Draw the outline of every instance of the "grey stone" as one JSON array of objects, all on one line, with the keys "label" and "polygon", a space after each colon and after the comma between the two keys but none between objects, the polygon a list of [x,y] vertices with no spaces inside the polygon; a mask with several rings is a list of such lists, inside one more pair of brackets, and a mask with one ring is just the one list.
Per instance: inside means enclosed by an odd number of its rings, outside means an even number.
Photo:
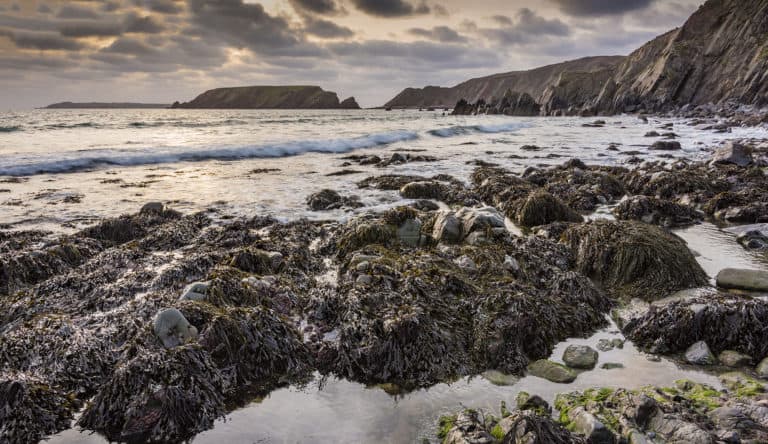
[{"label": "grey stone", "polygon": [[720,271],[716,278],[717,286],[726,289],[736,289],[749,291],[768,292],[768,271],[760,270],[735,269],[729,268]]},{"label": "grey stone", "polygon": [[421,230],[422,224],[420,221],[413,219],[407,219],[397,230],[397,236],[400,242],[408,246],[417,247],[421,245]]},{"label": "grey stone", "polygon": [[677,150],[681,150],[681,143],[674,141],[657,141],[648,149],[653,150],[670,151]]},{"label": "grey stone", "polygon": [[705,341],[699,341],[688,348],[685,353],[685,358],[688,363],[699,365],[713,365],[717,362]]},{"label": "grey stone", "polygon": [[196,282],[186,286],[181,295],[180,300],[184,300],[201,301],[207,299],[207,292],[210,285],[206,282]]},{"label": "grey stone", "polygon": [[462,241],[463,237],[463,230],[461,221],[456,216],[454,212],[450,211],[443,211],[438,214],[434,224],[434,227],[432,235],[435,240],[448,243],[458,243]]},{"label": "grey stone", "polygon": [[574,431],[579,434],[585,436],[590,444],[613,444],[617,442],[616,437],[608,428],[593,415],[582,408],[578,407],[570,415],[573,423]]},{"label": "grey stone", "polygon": [[572,368],[583,369],[591,369],[595,367],[598,359],[598,352],[590,347],[582,345],[578,346],[576,345],[572,345],[567,347],[562,357],[562,358],[566,365]]},{"label": "grey stone", "polygon": [[185,344],[197,338],[198,332],[196,327],[192,326],[178,309],[172,308],[159,311],[156,315],[153,322],[153,327],[155,335],[161,340],[166,348],[171,348]]},{"label": "grey stone", "polygon": [[768,379],[768,357],[767,357],[760,362],[756,368],[756,372],[759,377],[764,379]]},{"label": "grey stone", "polygon": [[528,366],[528,372],[532,375],[557,383],[568,383],[572,382],[576,379],[577,375],[574,371],[563,365],[547,360],[539,360],[532,363]]},{"label": "grey stone", "polygon": [[750,356],[731,350],[725,350],[719,354],[718,359],[722,365],[730,367],[740,367],[747,366],[752,364],[752,359]]},{"label": "grey stone", "polygon": [[737,142],[728,141],[724,146],[717,149],[714,154],[711,163],[712,165],[721,164],[731,164],[743,167],[750,165],[753,161],[751,150],[750,148]]},{"label": "grey stone", "polygon": [[165,205],[161,202],[149,202],[142,206],[139,214],[152,215],[157,215],[162,214],[165,210]]}]

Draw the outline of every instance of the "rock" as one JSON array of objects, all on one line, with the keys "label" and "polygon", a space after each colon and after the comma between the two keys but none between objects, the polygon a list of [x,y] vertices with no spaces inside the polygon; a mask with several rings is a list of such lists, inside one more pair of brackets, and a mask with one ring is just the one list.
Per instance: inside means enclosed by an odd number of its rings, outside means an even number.
[{"label": "rock", "polygon": [[509,444],[586,444],[584,439],[571,433],[560,424],[554,421],[550,415],[543,415],[531,410],[518,410],[511,413],[503,418],[492,431],[494,436],[498,438],[498,442]]},{"label": "rock", "polygon": [[435,240],[447,243],[460,243],[463,239],[463,229],[461,221],[458,219],[453,211],[444,211],[437,214],[432,235]]},{"label": "rock", "polygon": [[276,252],[269,252],[258,249],[246,249],[235,253],[230,261],[229,265],[233,267],[249,273],[253,273],[263,275],[273,273],[279,269],[283,261],[282,253]]},{"label": "rock", "polygon": [[600,339],[597,344],[596,347],[599,351],[606,352],[611,350],[615,348],[611,340],[607,339]]},{"label": "rock", "polygon": [[658,141],[649,147],[650,150],[670,151],[681,150],[682,148],[680,143],[676,141]]},{"label": "rock", "polygon": [[485,430],[478,417],[477,411],[473,410],[465,410],[457,415],[455,419],[449,424],[441,424],[442,427],[450,427],[443,439],[443,444],[491,444],[495,441],[492,435]]},{"label": "rock", "polygon": [[723,269],[718,274],[716,278],[717,286],[721,288],[729,289],[733,289],[762,292],[768,292],[768,271],[758,270],[730,269]]},{"label": "rock", "polygon": [[660,135],[658,132],[654,131],[649,131],[651,132],[647,132],[644,136],[645,137],[651,138],[652,137],[660,137]]},{"label": "rock", "polygon": [[755,249],[757,250],[768,249],[768,224],[758,224],[744,225],[726,228],[725,231],[735,234],[737,236],[737,240],[745,249]]},{"label": "rock", "polygon": [[420,211],[428,212],[432,211],[436,211],[440,209],[440,206],[436,203],[430,200],[422,200],[418,200],[411,205],[416,209]]},{"label": "rock", "polygon": [[689,347],[685,353],[685,360],[691,364],[700,365],[712,365],[716,364],[716,360],[705,341],[699,341]]},{"label": "rock", "polygon": [[590,277],[616,296],[629,300],[636,298],[649,301],[663,298],[676,291],[708,285],[708,277],[682,239],[660,228],[638,222],[601,220],[570,227],[562,236],[562,241],[576,257],[576,267],[582,273]]},{"label": "rock", "polygon": [[614,444],[617,442],[616,437],[607,427],[592,414],[579,407],[569,413],[574,432],[586,437],[589,444]]},{"label": "rock", "polygon": [[531,227],[549,224],[555,222],[582,222],[583,218],[559,199],[545,191],[536,191],[528,196],[523,204],[517,213],[516,222],[524,227]]},{"label": "rock", "polygon": [[446,193],[446,186],[436,181],[419,181],[417,182],[412,182],[407,184],[400,189],[401,196],[408,199],[429,199],[442,200]]},{"label": "rock", "polygon": [[731,350],[723,350],[718,356],[718,361],[723,365],[730,367],[742,367],[752,365],[752,358],[749,356],[739,352]]},{"label": "rock", "polygon": [[341,196],[338,192],[328,189],[324,189],[307,197],[307,204],[312,211],[325,211],[343,208],[358,208],[364,205],[356,198],[349,198]]},{"label": "rock", "polygon": [[605,370],[620,369],[625,368],[624,364],[618,363],[611,363],[607,362],[602,364],[601,364],[600,368]]},{"label": "rock", "polygon": [[206,299],[209,286],[208,282],[196,282],[186,286],[181,295],[180,300],[202,301]]},{"label": "rock", "polygon": [[360,109],[359,105],[356,101],[354,97],[349,97],[341,102],[339,105],[339,108],[344,109]]},{"label": "rock", "polygon": [[160,339],[166,348],[173,348],[187,343],[196,339],[198,334],[197,329],[189,323],[182,313],[177,309],[172,308],[159,311],[155,317],[153,323],[154,334]]},{"label": "rock", "polygon": [[537,395],[530,395],[529,393],[522,391],[516,396],[516,404],[518,409],[523,411],[527,410],[531,410],[542,416],[551,415],[552,410],[548,403],[544,399]]},{"label": "rock", "polygon": [[669,228],[684,226],[693,224],[703,221],[704,214],[687,205],[680,204],[666,200],[645,196],[633,196],[624,200],[613,210],[613,214],[620,220],[637,220],[645,223],[663,226]]},{"label": "rock", "polygon": [[165,205],[161,202],[149,202],[142,206],[141,211],[140,209],[140,214],[149,215],[159,215],[163,213],[166,209]]},{"label": "rock", "polygon": [[568,383],[572,382],[576,379],[577,375],[574,371],[563,365],[547,360],[542,359],[531,363],[528,367],[528,371],[531,375],[545,379],[557,383]]},{"label": "rock", "polygon": [[566,349],[562,357],[563,360],[568,367],[579,369],[591,369],[595,367],[598,359],[598,352],[588,346],[569,345]]},{"label": "rock", "polygon": [[723,146],[716,149],[711,161],[711,165],[726,164],[736,165],[742,167],[748,166],[753,162],[752,155],[752,150],[748,147],[737,142],[729,141]]},{"label": "rock", "polygon": [[756,372],[759,377],[763,379],[768,379],[768,358],[765,358],[760,362],[756,368]]},{"label": "rock", "polygon": [[476,231],[484,231],[488,229],[500,228],[505,229],[505,223],[504,218],[494,207],[472,208],[465,207],[456,212],[456,217],[461,221],[464,237]]},{"label": "rock", "polygon": [[413,247],[418,247],[423,245],[423,237],[421,234],[421,229],[422,223],[415,219],[407,219],[397,228],[396,234],[399,241],[408,246]]}]

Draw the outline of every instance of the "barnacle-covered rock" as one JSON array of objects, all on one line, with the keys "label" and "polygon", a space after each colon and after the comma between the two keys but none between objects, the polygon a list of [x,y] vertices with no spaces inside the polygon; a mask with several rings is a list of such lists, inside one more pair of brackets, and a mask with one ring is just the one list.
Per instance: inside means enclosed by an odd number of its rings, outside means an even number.
[{"label": "barnacle-covered rock", "polygon": [[687,205],[679,204],[671,201],[645,196],[634,196],[621,202],[613,211],[617,218],[621,220],[635,220],[654,225],[660,225],[667,228],[679,227],[694,224],[703,220],[704,214]]},{"label": "barnacle-covered rock", "polygon": [[707,276],[682,239],[658,227],[633,221],[611,221],[601,220],[571,227],[563,235],[563,240],[576,258],[578,270],[601,285],[616,297],[628,299],[637,298],[650,301],[663,298],[676,291],[691,288],[705,286],[708,282]]}]

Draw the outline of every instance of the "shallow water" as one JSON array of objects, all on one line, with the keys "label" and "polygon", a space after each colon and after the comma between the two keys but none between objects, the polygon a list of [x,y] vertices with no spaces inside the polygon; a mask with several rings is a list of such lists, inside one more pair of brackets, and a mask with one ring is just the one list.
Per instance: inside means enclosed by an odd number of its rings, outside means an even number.
[{"label": "shallow water", "polygon": [[[644,123],[632,116],[609,117],[604,128],[586,128],[581,125],[593,119],[573,118],[521,118],[502,116],[443,116],[441,112],[361,110],[357,111],[107,110],[39,110],[0,114],[3,127],[19,129],[0,132],[0,223],[16,229],[37,228],[73,230],[101,218],[136,211],[146,201],[165,201],[184,213],[216,207],[234,215],[270,214],[287,219],[306,217],[317,219],[349,217],[344,211],[315,213],[306,208],[305,197],[322,188],[333,188],[345,194],[360,194],[369,209],[394,205],[400,199],[396,192],[359,191],[354,184],[369,175],[390,173],[424,175],[446,173],[466,181],[474,167],[466,161],[480,159],[519,171],[530,165],[554,165],[574,156],[588,163],[620,164],[631,156],[606,149],[613,142],[623,151],[642,151],[644,160],[659,156],[644,149],[657,139],[643,137],[646,132],[659,128],[661,119]],[[734,129],[733,134],[715,134],[671,120],[674,124],[684,150],[674,155],[698,158],[720,141],[731,137],[768,137],[766,128]],[[376,154],[385,159],[403,149],[437,157],[439,162],[413,163],[385,168],[355,165],[341,167],[345,154]],[[325,176],[346,167],[360,172],[343,176]],[[539,145],[540,151],[520,150],[523,145]]]}]

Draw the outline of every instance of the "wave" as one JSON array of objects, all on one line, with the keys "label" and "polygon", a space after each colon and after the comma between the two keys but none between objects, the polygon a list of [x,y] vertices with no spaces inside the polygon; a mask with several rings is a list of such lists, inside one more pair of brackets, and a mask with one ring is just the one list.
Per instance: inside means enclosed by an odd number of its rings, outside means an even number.
[{"label": "wave", "polygon": [[513,132],[526,127],[528,125],[521,123],[505,123],[507,124],[487,125],[463,125],[441,128],[428,131],[432,136],[445,138],[474,133],[480,133],[491,134],[509,132]]},{"label": "wave", "polygon": [[240,125],[245,125],[250,122],[236,119],[228,119],[223,121],[213,122],[194,122],[172,121],[165,121],[145,122],[141,121],[128,123],[128,126],[132,128],[150,128],[170,126],[171,127],[196,128],[225,126]]},{"label": "wave", "polygon": [[417,133],[408,131],[395,131],[345,139],[299,141],[240,147],[202,148],[182,150],[178,149],[167,149],[163,150],[149,149],[128,152],[116,150],[93,151],[81,157],[46,158],[31,162],[27,159],[8,159],[0,164],[0,176],[27,176],[51,173],[67,173],[104,166],[131,166],[194,161],[217,160],[236,160],[256,158],[271,158],[293,156],[311,152],[320,153],[344,153],[358,149],[371,148],[403,141],[415,140],[419,137]]},{"label": "wave", "polygon": [[80,123],[76,123],[72,124],[62,123],[45,125],[40,128],[44,129],[64,129],[87,128],[97,128],[101,126],[93,122],[82,122]]},{"label": "wave", "polygon": [[0,132],[3,133],[8,133],[22,130],[22,126],[0,126]]}]

